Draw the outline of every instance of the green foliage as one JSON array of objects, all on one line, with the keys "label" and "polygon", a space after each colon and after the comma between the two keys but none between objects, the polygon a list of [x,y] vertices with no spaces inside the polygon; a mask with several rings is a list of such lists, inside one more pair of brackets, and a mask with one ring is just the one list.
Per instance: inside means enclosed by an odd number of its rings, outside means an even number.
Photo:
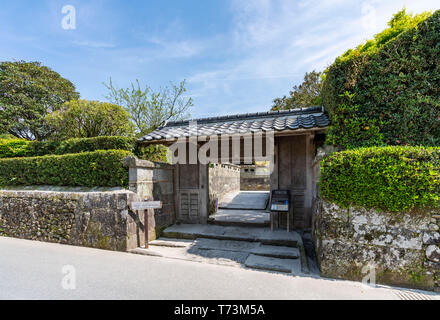
[{"label": "green foliage", "polygon": [[7,133],[3,133],[5,134],[0,134],[0,140],[4,140],[15,139],[17,138],[12,135]]},{"label": "green foliage", "polygon": [[322,161],[321,166],[320,189],[323,198],[343,206],[357,205],[367,208],[375,208],[393,212],[428,207],[440,208],[440,148],[408,147],[379,147],[363,148],[334,153]]},{"label": "green foliage", "polygon": [[169,148],[159,144],[154,144],[146,146],[146,147],[138,144],[134,152],[137,157],[141,159],[148,160],[154,162],[160,162],[167,163],[168,161],[167,157]]},{"label": "green foliage", "polygon": [[354,49],[349,49],[340,57],[335,60],[339,62],[348,60],[360,55],[361,54],[373,54],[377,52],[385,45],[396,38],[402,33],[416,27],[421,22],[428,18],[432,14],[429,12],[425,12],[415,15],[406,13],[406,9],[404,9],[393,15],[393,18],[388,23],[388,28],[375,35],[373,39],[368,40]]},{"label": "green foliage", "polygon": [[[390,27],[376,36],[373,42],[367,42],[368,49],[361,46],[337,59],[326,71],[322,92],[323,105],[329,112],[332,123],[327,142],[347,148],[385,144],[390,145],[415,145],[436,146],[440,145],[440,66],[438,62],[440,58],[440,11],[435,12],[432,16],[423,21],[429,14],[411,16],[402,11],[395,15],[389,23]],[[350,96],[349,102],[346,96]]]},{"label": "green foliage", "polygon": [[86,138],[102,136],[134,136],[134,128],[130,120],[130,114],[121,107],[117,105],[104,102],[81,100],[73,100],[65,103],[59,110],[52,113],[47,116],[47,121],[54,129],[53,137],[60,139],[81,138]]},{"label": "green foliage", "polygon": [[103,137],[85,138],[76,138],[63,141],[60,142],[54,153],[58,154],[77,153],[94,151],[99,150],[109,150],[113,149],[118,150],[123,150],[127,151],[134,152],[136,141],[134,138],[118,136],[101,136]]},{"label": "green foliage", "polygon": [[83,153],[62,155],[52,155],[40,157],[0,159],[0,186],[35,185],[70,186],[98,187],[115,187],[120,186],[124,187],[128,185],[128,168],[123,167],[122,159],[132,154],[130,152],[119,150],[110,150],[106,151],[84,152]]},{"label": "green foliage", "polygon": [[49,155],[59,155],[73,153],[89,152],[99,150],[111,150],[113,149],[134,152],[136,147],[136,141],[134,138],[115,136],[110,136],[111,137],[78,138],[70,139],[63,141],[27,141],[22,139],[8,140],[0,140],[0,158],[25,157],[31,157]]},{"label": "green foliage", "polygon": [[0,132],[7,132],[19,138],[23,138],[29,140],[43,140],[49,137],[52,132],[51,128],[47,125],[46,116],[51,112],[60,108],[64,102],[79,98],[79,94],[75,91],[75,87],[70,81],[63,78],[57,73],[47,67],[43,66],[38,62],[32,62],[19,61],[15,62],[0,62]]},{"label": "green foliage", "polygon": [[378,121],[375,119],[360,115],[359,110],[359,106],[352,103],[353,97],[347,91],[344,95],[346,102],[342,104],[337,108],[333,110],[332,117],[332,121],[337,124],[330,127],[327,131],[327,143],[333,145],[340,145],[349,149],[359,147],[379,146],[384,145],[383,136],[380,132]]},{"label": "green foliage", "polygon": [[147,86],[142,89],[138,80],[136,80],[136,84],[132,83],[130,88],[120,89],[114,87],[111,78],[109,84],[104,84],[109,91],[107,99],[113,103],[123,106],[126,111],[130,113],[131,119],[135,125],[137,135],[142,136],[151,132],[163,125],[168,121],[182,120],[189,117],[188,111],[193,105],[192,98],[188,98],[184,96],[186,90],[184,80],[178,86],[171,83],[171,87],[161,88],[158,92],[154,92],[151,88]]},{"label": "green foliage", "polygon": [[29,155],[29,146],[30,142],[26,140],[22,139],[0,139],[0,158],[1,158],[24,157]]},{"label": "green foliage", "polygon": [[303,82],[300,86],[295,85],[290,93],[289,97],[284,96],[284,97],[275,99],[273,104],[272,110],[286,110],[298,108],[304,108],[316,105],[321,105],[322,73],[320,72],[313,71],[309,73],[306,73]]}]

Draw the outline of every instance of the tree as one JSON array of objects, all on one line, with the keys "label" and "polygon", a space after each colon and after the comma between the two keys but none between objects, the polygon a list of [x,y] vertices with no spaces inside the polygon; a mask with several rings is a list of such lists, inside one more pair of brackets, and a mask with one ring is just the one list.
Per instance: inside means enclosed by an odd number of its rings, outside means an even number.
[{"label": "tree", "polygon": [[372,44],[365,50],[365,43],[335,59],[325,72],[325,78],[321,94],[323,105],[331,118],[331,128],[326,131],[327,143],[346,148],[353,148],[367,146],[393,145],[440,146],[440,67],[437,62],[440,58],[440,41],[438,36],[440,28],[440,9],[431,15],[427,13],[416,15],[408,14],[403,10],[395,14],[388,24],[387,28],[366,42]]},{"label": "tree", "polygon": [[104,102],[81,100],[73,100],[66,103],[58,110],[47,116],[47,121],[55,129],[54,136],[60,139],[79,138],[85,138],[101,136],[132,136],[134,132],[133,124],[131,123],[129,113],[121,107],[117,105]]},{"label": "tree", "polygon": [[183,120],[189,116],[188,110],[193,106],[192,98],[185,97],[184,94],[186,91],[185,84],[185,80],[178,85],[171,83],[171,87],[161,88],[158,92],[154,92],[151,88],[147,86],[143,89],[137,79],[135,83],[131,83],[131,87],[124,89],[119,89],[114,87],[111,78],[109,84],[104,84],[109,91],[106,98],[113,103],[123,106],[126,111],[130,113],[131,119],[135,125],[137,134],[140,136],[147,134],[169,121]]},{"label": "tree", "polygon": [[47,125],[46,116],[50,113],[58,109],[67,101],[79,98],[79,94],[75,91],[75,87],[69,80],[62,78],[59,74],[47,67],[43,66],[38,62],[32,62],[18,61],[16,62],[4,62],[0,63],[0,132],[9,133],[17,137],[29,140],[43,140],[48,138],[52,134],[52,129]]},{"label": "tree", "polygon": [[320,97],[322,86],[321,72],[313,71],[309,73],[306,73],[303,82],[299,86],[295,85],[290,93],[289,97],[284,96],[284,97],[275,99],[273,104],[272,110],[285,110],[299,108],[303,108],[321,104],[321,97]]}]

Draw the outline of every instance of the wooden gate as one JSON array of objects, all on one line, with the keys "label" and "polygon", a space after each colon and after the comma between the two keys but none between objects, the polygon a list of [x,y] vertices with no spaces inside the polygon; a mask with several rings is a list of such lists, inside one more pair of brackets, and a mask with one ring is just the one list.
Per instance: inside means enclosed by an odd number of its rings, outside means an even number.
[{"label": "wooden gate", "polygon": [[204,171],[208,167],[200,164],[184,164],[177,165],[178,193],[177,201],[178,205],[178,221],[182,223],[206,223],[207,219],[208,186],[207,175]]},{"label": "wooden gate", "polygon": [[[310,137],[306,135],[299,135],[297,136],[280,137],[276,139],[275,154],[276,152],[276,161],[273,173],[271,177],[271,190],[275,189],[290,190],[293,209],[293,227],[299,229],[310,228],[311,212],[311,162]],[[284,216],[282,220],[282,225],[286,224]]]}]

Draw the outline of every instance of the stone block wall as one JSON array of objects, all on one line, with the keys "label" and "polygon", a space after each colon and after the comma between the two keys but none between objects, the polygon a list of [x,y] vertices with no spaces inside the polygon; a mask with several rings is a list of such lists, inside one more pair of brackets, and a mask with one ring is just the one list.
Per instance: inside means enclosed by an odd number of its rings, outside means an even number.
[{"label": "stone block wall", "polygon": [[[0,236],[6,236],[27,239],[122,251],[134,249],[145,244],[145,217],[148,216],[149,240],[155,239],[160,233],[162,229],[174,223],[175,219],[174,167],[171,165],[140,160],[134,157],[129,157],[124,160],[125,165],[129,167],[129,190],[96,188],[34,187],[30,186],[21,188],[0,190]],[[162,201],[162,209],[151,209],[145,212],[134,212],[129,209],[129,203],[133,201],[147,201],[149,200]]]},{"label": "stone block wall", "polygon": [[328,277],[361,281],[367,274],[365,267],[374,266],[376,277],[376,283],[439,291],[440,281],[440,212],[398,213],[389,213],[352,207],[345,209],[326,201],[320,200],[315,209],[313,228],[313,235],[316,253],[322,275]]},{"label": "stone block wall", "polygon": [[270,191],[270,169],[269,165],[241,165],[240,180],[240,186],[241,190],[250,191]]},{"label": "stone block wall", "polygon": [[240,178],[241,186],[240,185],[241,190],[248,191],[270,191],[270,176],[255,176],[253,177],[242,177]]},{"label": "stone block wall", "polygon": [[240,191],[240,167],[236,165],[230,164],[211,164],[209,168],[209,213],[211,214],[215,212],[217,198],[220,201],[227,193]]},{"label": "stone block wall", "polygon": [[137,225],[136,218],[128,209],[127,203],[136,198],[135,194],[126,190],[110,191],[74,191],[46,188],[46,190],[38,190],[39,186],[30,190],[18,189],[0,190],[0,236],[4,236],[89,247],[120,251],[126,251],[136,247],[136,227],[130,234],[128,226],[133,224]]},{"label": "stone block wall", "polygon": [[[149,241],[154,240],[159,236],[163,229],[175,223],[176,219],[175,199],[176,195],[174,191],[176,189],[174,176],[176,168],[172,165],[164,163],[155,163],[144,160],[140,160],[134,157],[129,157],[124,160],[125,165],[129,167],[129,190],[138,195],[140,201],[162,201],[162,209],[148,209]],[[139,230],[140,245],[145,245],[145,236],[143,230]],[[140,220],[143,221],[144,217],[141,212]]]}]

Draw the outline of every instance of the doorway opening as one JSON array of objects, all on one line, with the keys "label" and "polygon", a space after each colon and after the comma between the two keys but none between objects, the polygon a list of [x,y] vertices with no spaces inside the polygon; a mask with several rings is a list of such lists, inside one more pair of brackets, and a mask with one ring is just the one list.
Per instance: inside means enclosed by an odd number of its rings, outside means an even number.
[{"label": "doorway opening", "polygon": [[218,225],[231,226],[268,227],[270,223],[269,201],[270,199],[270,161],[256,161],[251,164],[243,164],[236,166],[236,172],[231,175],[230,180],[224,175],[209,174],[210,179],[216,179],[217,183],[215,181],[210,182],[210,187],[214,186],[218,183],[226,184],[225,192],[218,195],[215,200],[215,205],[210,212],[209,223]]}]

